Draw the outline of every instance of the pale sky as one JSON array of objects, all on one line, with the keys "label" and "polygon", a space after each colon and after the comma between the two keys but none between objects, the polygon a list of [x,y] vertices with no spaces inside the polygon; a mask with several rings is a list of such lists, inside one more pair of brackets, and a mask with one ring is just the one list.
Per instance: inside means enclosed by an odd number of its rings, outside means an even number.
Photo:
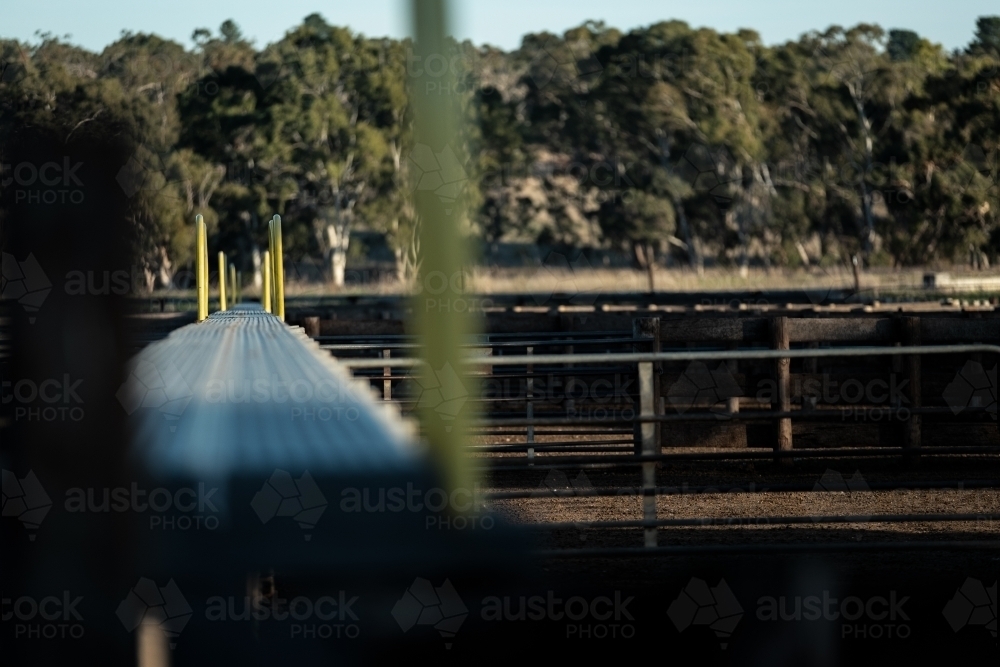
[{"label": "pale sky", "polygon": [[[964,47],[972,38],[977,16],[1000,14],[998,0],[842,0],[819,2],[804,0],[702,0],[681,2],[664,0],[453,0],[453,30],[457,37],[510,49],[518,47],[523,33],[545,31],[560,33],[589,19],[602,20],[609,25],[625,30],[669,19],[682,19],[694,26],[705,26],[728,32],[745,26],[757,30],[769,45],[797,38],[801,33],[835,24],[878,23],[884,28],[908,28],[950,49]],[[69,33],[71,42],[98,52],[118,38],[122,30],[153,32],[189,46],[191,33],[197,27],[216,28],[230,17],[260,46],[275,41],[310,13],[319,12],[332,24],[345,25],[368,36],[405,37],[409,32],[409,1],[401,0],[244,0],[238,2],[213,0],[0,0],[0,37],[36,42],[35,31],[40,29],[61,37]]]}]

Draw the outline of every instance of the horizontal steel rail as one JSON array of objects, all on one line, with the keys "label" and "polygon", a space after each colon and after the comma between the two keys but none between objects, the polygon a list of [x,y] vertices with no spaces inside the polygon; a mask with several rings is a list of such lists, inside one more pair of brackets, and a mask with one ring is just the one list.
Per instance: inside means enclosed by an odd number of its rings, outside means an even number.
[{"label": "horizontal steel rail", "polygon": [[[724,484],[704,485],[660,486],[654,488],[655,495],[664,497],[694,495],[700,496],[724,494],[789,493],[838,493],[844,490],[839,488],[830,489],[818,487],[815,481],[801,483],[751,484],[728,487]],[[484,493],[483,500],[490,501],[520,499],[541,499],[587,497],[625,497],[645,495],[650,491],[634,487],[544,488],[504,490]],[[903,491],[914,490],[954,490],[958,491],[1000,488],[1000,479],[979,480],[951,480],[867,482],[867,489],[858,489],[853,492]]]},{"label": "horizontal steel rail", "polygon": [[567,558],[614,558],[664,556],[680,556],[726,554],[752,555],[756,554],[797,553],[874,552],[940,550],[945,551],[1000,550],[1000,540],[973,540],[951,541],[943,540],[856,542],[793,542],[785,543],[678,545],[672,546],[544,550],[535,553],[541,559]]},{"label": "horizontal steel rail", "polygon": [[[534,426],[567,426],[576,424],[587,425],[597,421],[607,425],[643,423],[700,422],[715,423],[753,421],[770,421],[775,419],[790,418],[800,420],[832,421],[847,416],[871,418],[869,423],[878,422],[874,417],[889,418],[916,415],[929,416],[954,414],[950,408],[900,408],[875,406],[860,408],[819,408],[810,410],[775,411],[759,410],[731,413],[723,411],[713,412],[691,412],[673,415],[635,415],[629,418],[621,417],[598,418],[592,417],[567,418],[557,417],[483,419],[472,423],[477,427]],[[962,409],[962,415],[992,415],[995,411],[981,407]],[[600,406],[612,412],[618,404],[604,404]],[[495,435],[492,433],[481,433],[478,435]]]},{"label": "horizontal steel rail", "polygon": [[[778,451],[763,448],[759,451],[748,451],[744,449],[729,451],[699,452],[683,452],[664,454],[634,454],[626,456],[566,456],[538,457],[529,465],[523,458],[497,459],[485,469],[492,471],[507,470],[539,470],[563,468],[616,467],[637,467],[645,463],[679,461],[712,460],[765,460],[777,458],[831,458],[846,457],[857,458],[870,457],[874,458],[906,456],[911,453],[901,447],[858,447],[854,448],[820,448]],[[919,450],[920,456],[951,456],[994,455],[1000,452],[1000,446],[957,446],[953,447],[924,447]]]},{"label": "horizontal steel rail", "polygon": [[[957,345],[934,345],[879,347],[867,346],[784,350],[762,349],[710,351],[615,353],[559,354],[482,357],[471,357],[465,360],[468,366],[482,365],[497,366],[579,364],[662,362],[793,359],[832,357],[849,357],[981,353],[1000,354],[1000,345],[982,344],[961,344]],[[423,360],[418,358],[366,359],[337,358],[341,364],[353,369],[374,369],[390,367],[411,367],[423,364]],[[636,339],[635,343],[642,343],[645,339]]]},{"label": "horizontal steel rail", "polygon": [[[616,345],[635,344],[637,339],[630,337],[620,337],[618,338],[576,339],[506,341],[491,341],[465,344],[459,347],[466,349],[495,349],[531,347],[554,347],[577,346]],[[376,351],[385,349],[400,350],[422,348],[419,343],[324,343],[320,342],[320,349],[354,351]]]},{"label": "horizontal steel rail", "polygon": [[532,529],[547,530],[597,529],[615,529],[659,527],[744,526],[765,525],[862,524],[885,523],[918,523],[1000,521],[1000,513],[987,513],[940,514],[842,515],[722,517],[675,518],[667,519],[532,523],[522,523],[521,526]]}]

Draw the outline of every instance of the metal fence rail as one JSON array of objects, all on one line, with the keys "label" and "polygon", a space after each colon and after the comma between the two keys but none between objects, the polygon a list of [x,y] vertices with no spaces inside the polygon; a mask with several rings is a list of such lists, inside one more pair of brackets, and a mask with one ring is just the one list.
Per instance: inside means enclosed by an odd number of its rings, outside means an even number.
[{"label": "metal fence rail", "polygon": [[[573,490],[564,495],[522,490],[492,494],[491,499],[628,495],[642,497],[642,520],[550,523],[532,526],[538,530],[640,528],[644,535],[643,555],[798,550],[810,550],[808,545],[746,545],[749,551],[727,545],[696,547],[658,547],[658,529],[672,527],[744,525],[763,522],[788,525],[834,523],[880,524],[906,522],[956,523],[1000,518],[993,514],[900,514],[871,517],[840,515],[812,517],[754,517],[678,519],[657,519],[656,501],[668,488],[656,485],[656,467],[659,463],[690,461],[739,461],[770,460],[790,464],[794,459],[919,457],[993,457],[1000,452],[1000,446],[920,447],[919,428],[920,418],[955,414],[947,407],[923,406],[918,391],[911,407],[822,407],[792,411],[787,389],[770,408],[742,412],[731,406],[723,413],[692,411],[665,415],[656,403],[654,363],[699,362],[774,361],[779,384],[789,380],[791,359],[887,357],[913,360],[925,355],[1000,355],[1000,345],[982,343],[937,345],[909,344],[792,348],[780,328],[771,348],[674,350],[664,351],[652,338],[611,336],[605,339],[544,341],[530,334],[532,340],[474,343],[465,348],[484,350],[486,355],[471,354],[464,359],[466,373],[498,379],[528,379],[528,392],[512,401],[488,396],[469,398],[474,405],[525,403],[526,417],[485,416],[475,422],[484,437],[492,434],[487,429],[527,428],[527,442],[469,446],[469,454],[526,452],[526,458],[476,458],[479,468],[493,473],[535,470],[641,468],[641,485],[627,490]],[[536,442],[534,428],[540,426],[563,428],[576,424],[593,425],[593,418],[551,417],[534,413],[533,404],[547,402],[532,392],[532,381],[549,374],[571,376],[591,375],[621,370],[623,366],[639,380],[638,407],[631,416],[602,419],[602,426],[632,428],[634,451],[623,456],[629,441]],[[884,417],[887,410],[895,410],[904,422],[917,423],[917,435],[904,438],[901,446],[792,449],[791,419],[817,421],[843,418],[843,414]],[[656,424],[723,421],[739,423],[768,421],[781,425],[775,449],[662,453]],[[391,374],[393,369],[417,369],[423,361],[408,357],[395,357],[383,352],[384,358],[339,358],[340,363],[369,380],[388,382],[407,378]],[[992,548],[1000,542],[970,541],[961,543],[907,542],[910,548]],[[634,552],[617,548],[558,551],[559,556],[574,557],[628,555]],[[323,345],[332,352],[368,352],[382,350],[384,346],[360,343]],[[575,346],[600,345],[632,345],[632,352],[576,353]],[[563,345],[569,353],[532,354],[534,346]],[[994,409],[974,405],[963,411],[968,419],[994,413]],[[817,550],[855,550],[857,545],[820,545]],[[506,355],[501,352],[510,347],[527,349],[528,354]],[[404,354],[418,346],[407,344],[392,346]],[[974,488],[997,488],[996,481],[985,481]],[[510,368],[513,373],[494,373],[494,367]],[[368,369],[382,372],[377,378],[365,375]],[[558,453],[575,451],[582,455],[565,456]],[[634,351],[651,344],[652,351]],[[904,543],[886,543],[891,550]]]},{"label": "metal fence rail", "polygon": [[[713,351],[614,353],[597,354],[527,355],[468,358],[466,364],[498,366],[580,364],[677,362],[692,361],[763,360],[816,358],[977,353],[1000,354],[1000,345],[980,344],[963,344],[959,345],[935,345],[880,347],[848,347],[784,350],[762,349]],[[341,364],[352,369],[405,368],[421,365],[423,360],[415,358],[370,359],[337,358]],[[641,343],[643,339],[635,339],[635,343]]]}]

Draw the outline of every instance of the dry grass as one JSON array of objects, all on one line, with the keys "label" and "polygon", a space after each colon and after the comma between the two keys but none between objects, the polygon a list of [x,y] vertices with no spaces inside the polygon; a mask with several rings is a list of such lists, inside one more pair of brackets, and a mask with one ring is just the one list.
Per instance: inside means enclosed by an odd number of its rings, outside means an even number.
[{"label": "dry grass", "polygon": [[[544,268],[490,268],[476,267],[466,279],[466,291],[478,294],[559,293],[580,296],[583,302],[590,296],[643,292],[649,291],[648,275],[645,271],[619,268],[586,268],[582,270]],[[707,269],[700,274],[692,270],[657,268],[654,273],[655,290],[661,292],[686,292],[719,291],[749,292],[788,289],[853,289],[854,281],[852,273],[841,266],[827,269],[774,269],[752,268],[743,276],[737,270]],[[330,283],[299,281],[286,282],[285,295],[291,297],[318,297],[330,295],[401,295],[414,292],[418,286],[414,282],[405,283],[395,279],[338,288]],[[872,269],[861,274],[861,289],[863,294],[878,297],[883,294],[911,294],[921,297],[924,269],[910,268],[902,270]],[[1000,270],[964,274],[961,270],[951,270],[952,276],[1000,277]],[[155,296],[180,297],[193,295],[193,290],[161,290]],[[245,297],[259,298],[259,290],[247,285],[242,292]]]}]

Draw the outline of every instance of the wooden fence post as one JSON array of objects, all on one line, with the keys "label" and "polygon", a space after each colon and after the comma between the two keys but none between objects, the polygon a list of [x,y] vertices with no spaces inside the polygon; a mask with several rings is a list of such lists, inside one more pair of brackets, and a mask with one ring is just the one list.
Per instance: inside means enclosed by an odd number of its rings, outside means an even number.
[{"label": "wooden fence post", "polygon": [[[790,358],[775,359],[774,369],[777,395],[774,410],[780,412],[787,412],[791,411],[790,370],[791,362]],[[771,319],[771,347],[775,350],[790,350],[790,337],[788,317],[780,316]],[[777,418],[775,451],[792,451],[793,446],[792,429],[792,423],[790,417]],[[780,465],[792,465],[792,459],[788,457],[777,457]]]},{"label": "wooden fence post", "polygon": [[[654,389],[654,371],[652,362],[639,362],[638,367],[640,394],[640,416],[651,416],[655,414]],[[656,463],[652,462],[642,462],[643,520],[655,521],[657,516],[656,503],[656,482],[655,477]],[[646,455],[660,454],[656,435],[656,424],[652,422],[640,422],[641,438],[641,454]],[[644,529],[644,547],[657,547],[657,527],[649,526]]]},{"label": "wooden fence post", "polygon": [[[392,397],[391,379],[389,379],[392,374],[392,366],[383,367],[383,374],[385,379],[383,381],[383,401],[390,401]],[[383,359],[391,359],[391,349],[387,348],[382,350],[381,355]]]},{"label": "wooden fence post", "polygon": [[[533,364],[526,364],[526,416],[527,420],[533,420],[534,416],[533,391],[534,391]],[[527,457],[530,463],[534,460],[535,452],[533,445],[535,441],[535,430],[534,425],[529,424],[526,428]],[[526,346],[526,355],[531,356],[533,353],[533,346]],[[533,463],[528,464],[533,466]]]},{"label": "wooden fence post", "polygon": [[[922,405],[921,378],[921,355],[906,355],[905,365],[911,413],[904,432],[903,445],[908,450],[918,450],[921,446],[921,415],[913,413],[918,411]],[[904,346],[916,346],[921,345],[921,322],[919,317],[904,317],[902,321],[902,337]]]},{"label": "wooden fence post", "polygon": [[307,316],[302,319],[303,324],[303,328],[306,335],[314,339],[319,337],[320,333],[320,318],[317,316]]},{"label": "wooden fence post", "polygon": [[[660,319],[655,317],[633,318],[633,339],[637,340],[633,345],[633,352],[660,352]],[[652,367],[654,374],[652,385],[652,403],[651,414],[659,414],[660,400],[659,372],[662,364],[657,363]],[[635,449],[637,453],[641,451],[643,446],[643,439],[642,430],[637,423],[634,429]],[[661,424],[653,423],[653,437],[657,447],[662,442],[660,432]]]}]

